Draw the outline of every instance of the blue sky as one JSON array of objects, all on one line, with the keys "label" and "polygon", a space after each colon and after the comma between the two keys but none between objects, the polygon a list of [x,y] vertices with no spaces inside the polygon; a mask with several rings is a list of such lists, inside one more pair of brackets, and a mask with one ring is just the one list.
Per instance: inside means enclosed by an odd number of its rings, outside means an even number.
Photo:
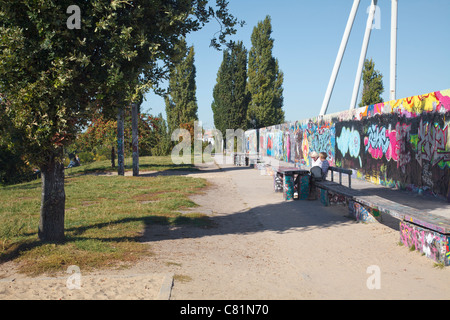
[{"label": "blue sky", "polygon": [[[238,27],[237,34],[229,39],[242,40],[247,50],[251,48],[251,34],[254,27],[268,15],[271,17],[274,43],[273,56],[278,59],[280,67],[284,74],[284,108],[286,121],[301,120],[319,115],[322,104],[352,4],[354,0],[229,0],[229,10],[240,20],[245,20],[246,26]],[[450,43],[449,39],[450,23],[450,0],[398,0],[397,99],[450,88]],[[197,96],[199,120],[203,122],[203,128],[208,129],[214,125],[211,107],[213,88],[216,82],[217,72],[222,61],[222,53],[209,47],[210,40],[219,29],[218,23],[212,21],[201,30],[188,36],[187,41],[189,45],[194,45],[195,53]],[[328,108],[327,114],[349,109],[367,18],[367,9],[370,5],[371,0],[361,0],[357,14]],[[373,29],[366,57],[374,60],[376,69],[383,74],[384,91],[383,100],[389,101],[391,0],[379,0],[380,18],[379,29]],[[162,98],[148,93],[141,109],[155,115],[161,112],[166,119],[165,106]],[[361,89],[358,98],[359,104]]]}]

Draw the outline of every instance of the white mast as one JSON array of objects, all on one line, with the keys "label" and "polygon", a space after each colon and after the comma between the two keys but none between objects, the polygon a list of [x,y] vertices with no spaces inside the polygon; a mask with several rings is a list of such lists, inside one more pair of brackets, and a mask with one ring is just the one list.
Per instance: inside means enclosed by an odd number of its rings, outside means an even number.
[{"label": "white mast", "polygon": [[369,12],[368,21],[367,19],[366,29],[363,41],[363,43],[359,63],[355,80],[350,109],[355,109],[359,89],[361,80],[362,72],[363,67],[366,56],[371,31],[377,3],[377,0],[372,0]]},{"label": "white mast", "polygon": [[337,56],[327,89],[320,112],[320,116],[325,115],[327,110],[331,96],[336,80],[337,76],[342,60],[351,31],[355,18],[356,14],[360,1],[361,0],[354,0],[344,33]]},{"label": "white mast", "polygon": [[398,13],[398,0],[391,0],[391,41],[390,64],[390,100],[396,100],[396,82],[397,52],[397,33],[398,25],[397,27]]}]

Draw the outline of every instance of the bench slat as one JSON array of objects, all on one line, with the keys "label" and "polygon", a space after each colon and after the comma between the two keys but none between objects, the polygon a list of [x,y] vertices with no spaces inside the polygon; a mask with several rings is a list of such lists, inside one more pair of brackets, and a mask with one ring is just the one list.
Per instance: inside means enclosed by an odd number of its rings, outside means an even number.
[{"label": "bench slat", "polygon": [[342,194],[345,196],[353,198],[354,197],[362,194],[360,191],[353,189],[347,187],[337,183],[330,181],[316,181],[315,184],[318,187],[329,190],[336,193]]}]

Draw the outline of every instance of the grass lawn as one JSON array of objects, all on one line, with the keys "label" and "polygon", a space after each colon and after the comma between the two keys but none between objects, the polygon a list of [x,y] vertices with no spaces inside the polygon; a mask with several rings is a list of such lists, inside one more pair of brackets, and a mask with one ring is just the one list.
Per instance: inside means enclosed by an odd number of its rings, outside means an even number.
[{"label": "grass lawn", "polygon": [[[67,172],[65,184],[66,200],[65,227],[66,241],[60,244],[42,243],[37,236],[40,208],[41,184],[40,180],[0,188],[0,263],[13,260],[20,263],[20,271],[30,275],[51,274],[58,272],[65,272],[69,265],[76,265],[83,270],[110,267],[131,263],[144,255],[151,255],[151,247],[140,242],[145,227],[152,224],[191,224],[201,227],[210,226],[210,220],[204,214],[180,214],[178,210],[195,207],[197,205],[188,199],[189,195],[199,192],[208,185],[204,179],[186,177],[181,175],[146,177],[85,175],[84,169],[88,172],[106,170],[109,164],[101,162],[75,168],[71,172]],[[142,157],[140,170],[193,169],[188,165],[178,166],[172,164],[170,157]]]},{"label": "grass lawn", "polygon": [[[139,171],[152,171],[175,170],[197,170],[190,164],[182,164],[178,165],[173,163],[170,156],[153,156],[149,157],[139,157]],[[116,167],[112,169],[110,160],[98,161],[86,164],[79,167],[70,168],[66,169],[66,175],[70,175],[101,172],[117,172],[117,158],[115,162]],[[125,158],[125,171],[132,171],[132,158]]]}]

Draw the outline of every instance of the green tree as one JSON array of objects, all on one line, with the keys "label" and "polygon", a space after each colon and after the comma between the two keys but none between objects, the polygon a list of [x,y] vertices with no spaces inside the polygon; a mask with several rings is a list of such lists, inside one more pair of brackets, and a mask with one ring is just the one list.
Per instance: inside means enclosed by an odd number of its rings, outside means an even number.
[{"label": "green tree", "polygon": [[225,135],[227,129],[246,129],[247,125],[247,112],[249,100],[249,95],[247,89],[247,51],[241,41],[235,43],[231,43],[230,49],[224,51],[223,56],[223,60],[217,74],[217,81],[213,91],[213,101],[211,106],[213,111],[214,121],[215,127]]},{"label": "green tree", "polygon": [[195,58],[195,54],[193,46],[187,48],[185,39],[181,39],[176,48],[178,55],[179,62],[171,69],[168,92],[165,98],[167,119],[170,132],[184,125],[188,124],[193,126],[194,121],[198,119],[197,112],[196,87],[195,76],[196,78]]},{"label": "green tree", "polygon": [[272,56],[274,41],[271,37],[272,31],[271,20],[268,15],[261,23],[260,21],[253,30],[251,37],[252,47],[249,52],[248,65],[248,90],[251,95],[251,100],[248,107],[247,117],[250,128],[263,127],[278,124],[284,122],[283,99],[283,72],[279,69],[278,60]]},{"label": "green tree", "polygon": [[42,196],[38,234],[40,239],[46,241],[62,241],[64,237],[64,218],[65,204],[63,148],[69,144],[94,113],[100,110],[105,114],[117,114],[117,109],[136,101],[139,96],[151,87],[156,87],[171,66],[174,49],[181,36],[200,29],[213,17],[220,21],[222,26],[218,40],[213,38],[212,45],[217,46],[224,41],[226,35],[234,33],[237,20],[228,12],[226,0],[216,0],[216,8],[209,7],[204,0],[183,1],[179,0],[170,1],[158,0],[143,2],[112,0],[78,1],[81,14],[80,28],[69,29],[67,9],[74,4],[72,0],[45,1],[25,0],[0,0],[0,103],[0,133],[3,139],[14,142],[16,150],[35,166],[39,167],[42,173]]},{"label": "green tree", "polygon": [[362,74],[363,84],[363,88],[361,102],[359,103],[359,107],[365,106],[378,103],[383,102],[383,98],[381,96],[384,91],[383,80],[382,82],[383,75],[377,70],[375,70],[375,64],[372,59],[365,59],[364,66]]},{"label": "green tree", "polygon": [[171,137],[168,130],[167,124],[161,113],[155,118],[155,136],[156,142],[152,149],[152,155],[159,156],[169,155],[171,150],[172,144]]}]

